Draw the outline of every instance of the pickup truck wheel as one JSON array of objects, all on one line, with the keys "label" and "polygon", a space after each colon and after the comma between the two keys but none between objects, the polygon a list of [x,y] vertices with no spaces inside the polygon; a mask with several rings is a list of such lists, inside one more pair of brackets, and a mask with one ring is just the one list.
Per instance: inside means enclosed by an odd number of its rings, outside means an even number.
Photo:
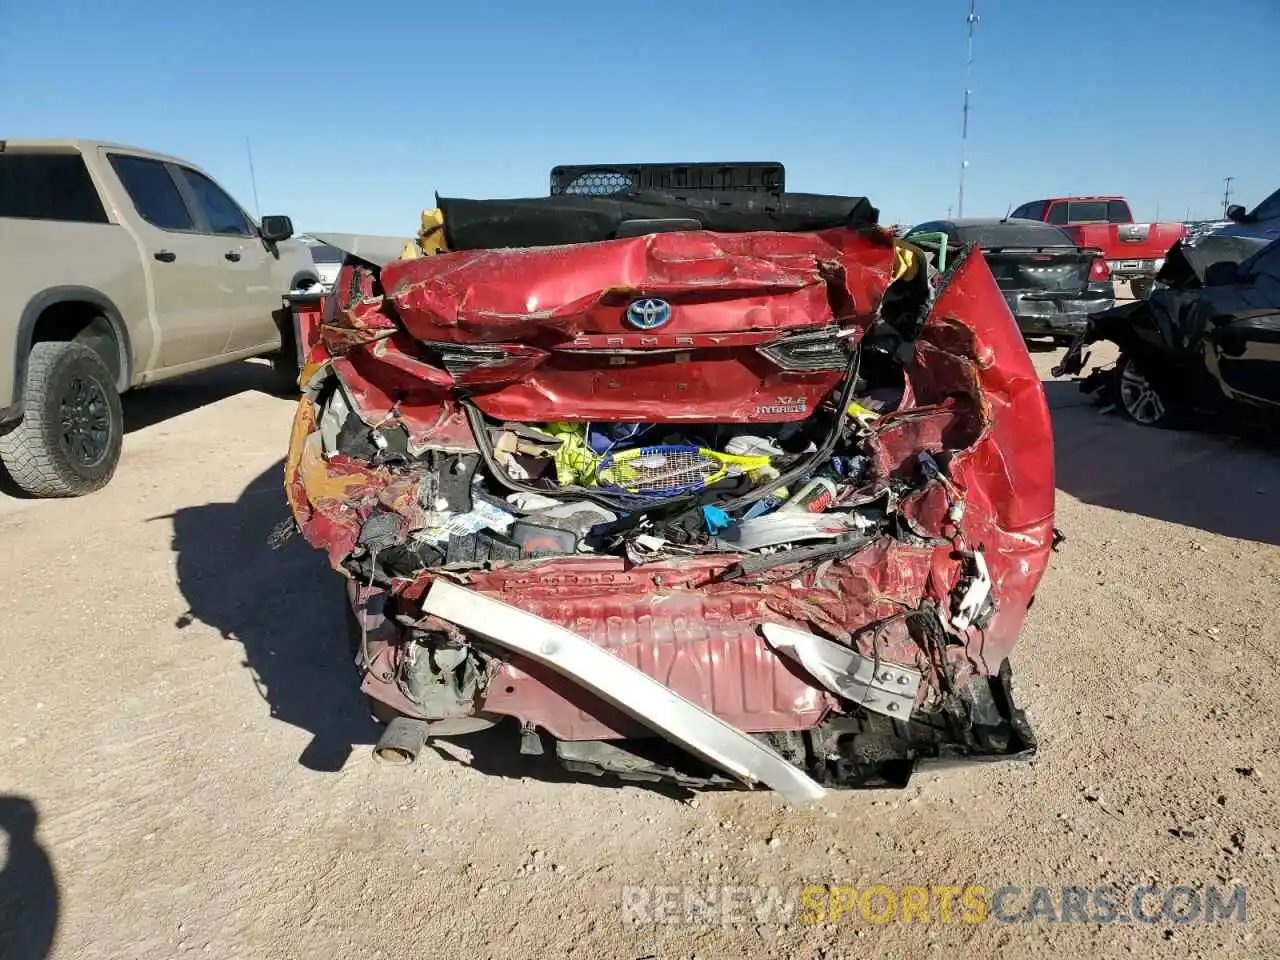
[{"label": "pickup truck wheel", "polygon": [[114,474],[120,457],[123,431],[123,416],[120,398],[110,374],[96,353],[81,344],[69,342],[42,342],[34,345],[29,356],[24,397],[24,418],[16,429],[0,438],[0,456],[14,482],[28,494],[39,497],[75,497],[103,488]]}]

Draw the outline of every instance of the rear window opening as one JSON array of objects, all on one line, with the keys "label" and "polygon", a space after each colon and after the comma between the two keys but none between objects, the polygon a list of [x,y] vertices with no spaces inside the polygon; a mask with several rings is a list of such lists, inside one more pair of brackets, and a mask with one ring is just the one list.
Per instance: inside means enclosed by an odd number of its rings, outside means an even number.
[{"label": "rear window opening", "polygon": [[105,224],[109,220],[82,156],[78,153],[36,152],[6,152],[0,152],[0,218],[7,218]]},{"label": "rear window opening", "polygon": [[1096,201],[1071,201],[1054,203],[1050,206],[1048,221],[1054,224],[1059,224],[1096,222],[1101,223],[1126,223],[1132,220],[1131,212],[1125,200],[1098,200]]}]

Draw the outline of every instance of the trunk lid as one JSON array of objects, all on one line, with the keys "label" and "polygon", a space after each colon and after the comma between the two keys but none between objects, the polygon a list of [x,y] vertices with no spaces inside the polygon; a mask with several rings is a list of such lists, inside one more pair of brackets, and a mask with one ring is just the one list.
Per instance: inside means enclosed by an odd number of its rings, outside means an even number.
[{"label": "trunk lid", "polygon": [[1096,255],[1073,248],[996,248],[983,251],[989,266],[1001,289],[1007,292],[1022,292],[1048,296],[1077,297],[1088,290],[1090,269]]},{"label": "trunk lid", "polygon": [[503,251],[498,272],[493,251],[471,251],[392,264],[382,270],[382,285],[398,319],[421,352],[437,382],[464,385],[481,412],[499,420],[784,422],[807,418],[839,383],[849,362],[849,342],[840,329],[856,314],[873,311],[893,268],[893,244],[868,247],[861,262],[842,266],[840,245],[819,234],[673,232],[573,247]]}]

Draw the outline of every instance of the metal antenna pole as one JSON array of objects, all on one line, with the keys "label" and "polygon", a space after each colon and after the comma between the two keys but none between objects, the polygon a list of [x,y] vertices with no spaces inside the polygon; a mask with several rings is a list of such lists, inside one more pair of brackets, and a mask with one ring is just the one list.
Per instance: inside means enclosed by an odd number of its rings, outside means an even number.
[{"label": "metal antenna pole", "polygon": [[260,223],[261,217],[259,200],[250,141],[246,135],[246,148],[253,195],[255,206],[255,215]]},{"label": "metal antenna pole", "polygon": [[1226,176],[1224,180],[1223,213],[1223,218],[1225,219],[1230,205],[1231,189],[1231,181],[1236,178],[1232,176]]},{"label": "metal antenna pole", "polygon": [[962,122],[962,152],[957,209],[957,215],[963,218],[964,206],[964,188],[965,174],[968,166],[967,155],[967,134],[973,54],[973,43],[974,27],[980,19],[975,11],[976,0],[970,0],[969,7],[969,12],[966,19],[968,30],[968,48]]}]

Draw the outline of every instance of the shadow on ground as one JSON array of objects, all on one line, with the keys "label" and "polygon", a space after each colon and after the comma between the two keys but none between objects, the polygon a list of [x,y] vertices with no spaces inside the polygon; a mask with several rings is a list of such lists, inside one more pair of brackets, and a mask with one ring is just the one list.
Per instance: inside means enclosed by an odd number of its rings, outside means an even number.
[{"label": "shadow on ground", "polygon": [[1053,415],[1057,488],[1089,504],[1159,519],[1230,537],[1280,545],[1280,459],[1272,444],[1205,432],[1164,430],[1137,426],[1117,414],[1104,414],[1072,381],[1045,381],[1044,387]]},{"label": "shadow on ground", "polygon": [[355,746],[373,744],[379,728],[370,720],[346,642],[345,598],[341,580],[301,537],[294,537],[275,551],[267,543],[273,527],[289,516],[282,485],[283,465],[280,461],[255,479],[234,503],[214,503],[181,509],[171,516],[178,583],[190,610],[177,623],[182,628],[197,620],[218,629],[223,637],[242,644],[245,664],[276,719],[307,731],[314,737],[298,761],[310,769],[329,772],[340,770]]},{"label": "shadow on ground", "polygon": [[[289,514],[282,487],[283,463],[279,462],[257,477],[233,503],[213,503],[179,510],[171,516],[178,583],[190,610],[176,624],[183,629],[196,620],[213,627],[244,648],[244,664],[270,708],[271,717],[309,732],[313,739],[298,760],[306,768],[327,772],[340,770],[355,747],[373,745],[383,729],[372,721],[349,650],[346,629],[346,599],[342,579],[330,569],[323,555],[296,535],[275,551],[266,542],[274,527]],[[492,777],[627,786],[625,780],[569,772],[554,758],[550,742],[543,756],[522,755],[518,727],[504,722],[491,730],[431,743],[438,755]],[[679,799],[690,794],[677,786],[640,783]]]},{"label": "shadow on ground", "polygon": [[4,839],[3,859],[0,863],[0,955],[7,960],[43,960],[50,955],[58,924],[60,897],[55,873],[50,858],[36,838],[38,814],[35,804],[25,797],[0,794],[0,833]]},{"label": "shadow on ground", "polygon": [[[246,361],[228,365],[128,393],[122,399],[126,434],[152,426],[239,394],[251,391],[280,394],[280,383],[269,364],[259,361]],[[2,463],[0,463],[0,494],[25,500],[28,495],[15,484]]]},{"label": "shadow on ground", "polygon": [[251,391],[280,394],[280,383],[269,364],[263,361],[244,361],[168,381],[126,394],[122,399],[126,433],[134,432],[239,394]]},{"label": "shadow on ground", "polygon": [[[696,796],[695,791],[673,782],[652,780],[627,780],[612,774],[596,774],[567,769],[556,757],[554,743],[550,736],[542,736],[544,754],[523,754],[520,749],[520,730],[516,720],[508,718],[492,728],[472,734],[429,741],[428,745],[443,759],[463,765],[487,776],[517,780],[529,779],[552,783],[582,783],[603,787],[619,788],[629,786],[649,790],[676,800],[686,800]],[[679,753],[678,749],[664,744],[660,749],[667,759]],[[698,787],[700,791],[723,788]]]}]

